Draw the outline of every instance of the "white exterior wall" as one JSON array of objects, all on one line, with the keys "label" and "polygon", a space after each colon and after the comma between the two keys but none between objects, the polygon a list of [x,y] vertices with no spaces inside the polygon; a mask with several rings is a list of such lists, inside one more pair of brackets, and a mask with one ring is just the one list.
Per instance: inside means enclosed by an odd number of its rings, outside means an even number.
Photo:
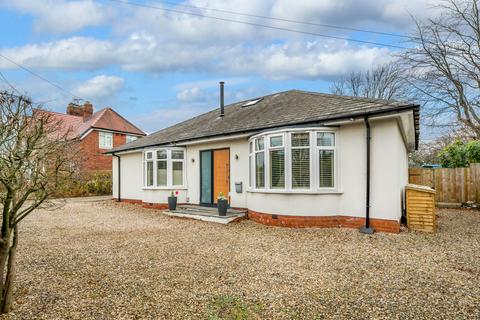
[{"label": "white exterior wall", "polygon": [[[248,141],[247,137],[242,139],[232,140],[223,142],[209,143],[187,146],[187,156],[186,160],[188,193],[189,202],[193,204],[199,204],[200,200],[200,151],[204,150],[230,148],[230,188],[231,206],[236,207],[247,208],[247,198],[246,189],[248,185],[249,168],[248,163],[249,150],[248,149]],[[243,182],[243,193],[235,193],[235,182]],[[236,155],[238,155],[238,159],[236,159]],[[191,162],[193,158],[195,161]]]},{"label": "white exterior wall", "polygon": [[[198,204],[200,199],[200,150],[230,148],[230,186],[231,206],[244,208],[263,213],[305,216],[317,216],[340,215],[359,217],[365,217],[366,177],[366,133],[364,123],[353,123],[339,127],[337,135],[337,172],[338,190],[332,193],[292,194],[253,192],[247,191],[249,175],[248,152],[248,138],[220,142],[191,145],[186,146],[185,170],[187,190],[180,190],[178,203],[187,203]],[[401,197],[403,188],[408,182],[408,166],[407,151],[396,119],[385,119],[383,120],[371,120],[371,218],[399,220],[401,216]],[[121,185],[122,198],[140,200],[151,203],[166,203],[171,190],[142,190],[143,174],[142,152],[122,155],[121,168],[122,172]],[[235,193],[235,182],[243,182],[243,193]],[[114,196],[116,196],[116,159],[113,157],[114,167]]]}]

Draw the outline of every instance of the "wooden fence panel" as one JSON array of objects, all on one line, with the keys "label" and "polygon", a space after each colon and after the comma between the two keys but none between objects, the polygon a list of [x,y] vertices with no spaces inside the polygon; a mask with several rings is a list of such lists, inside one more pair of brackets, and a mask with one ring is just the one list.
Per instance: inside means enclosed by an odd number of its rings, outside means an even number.
[{"label": "wooden fence panel", "polygon": [[463,203],[469,201],[480,203],[480,163],[471,164],[469,168],[438,168],[434,169],[428,168],[409,168],[409,183],[428,186],[436,190],[436,194],[435,198],[436,202],[453,203]]}]

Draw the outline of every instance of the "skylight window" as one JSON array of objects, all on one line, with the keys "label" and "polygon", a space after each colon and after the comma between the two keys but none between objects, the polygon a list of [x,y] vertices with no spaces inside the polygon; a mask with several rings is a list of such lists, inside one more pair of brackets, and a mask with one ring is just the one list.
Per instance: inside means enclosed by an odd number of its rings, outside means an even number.
[{"label": "skylight window", "polygon": [[248,101],[242,105],[242,107],[246,107],[254,105],[263,99],[264,98],[259,98],[252,100]]}]

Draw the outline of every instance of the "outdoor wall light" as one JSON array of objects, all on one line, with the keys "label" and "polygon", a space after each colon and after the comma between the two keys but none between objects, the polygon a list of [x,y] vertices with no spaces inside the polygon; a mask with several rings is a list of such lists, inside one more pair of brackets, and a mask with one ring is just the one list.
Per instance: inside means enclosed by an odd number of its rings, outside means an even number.
[{"label": "outdoor wall light", "polygon": [[195,161],[195,159],[193,158],[191,160],[193,164]]},{"label": "outdoor wall light", "polygon": [[238,154],[236,154],[235,157],[236,160],[240,159],[239,158]]}]

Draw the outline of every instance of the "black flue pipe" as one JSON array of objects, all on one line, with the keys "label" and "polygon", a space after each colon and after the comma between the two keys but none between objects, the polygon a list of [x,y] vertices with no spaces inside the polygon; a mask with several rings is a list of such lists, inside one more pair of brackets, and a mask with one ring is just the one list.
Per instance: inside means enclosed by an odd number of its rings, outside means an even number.
[{"label": "black flue pipe", "polygon": [[224,83],[222,80],[220,83],[220,117],[223,117],[224,115]]}]

